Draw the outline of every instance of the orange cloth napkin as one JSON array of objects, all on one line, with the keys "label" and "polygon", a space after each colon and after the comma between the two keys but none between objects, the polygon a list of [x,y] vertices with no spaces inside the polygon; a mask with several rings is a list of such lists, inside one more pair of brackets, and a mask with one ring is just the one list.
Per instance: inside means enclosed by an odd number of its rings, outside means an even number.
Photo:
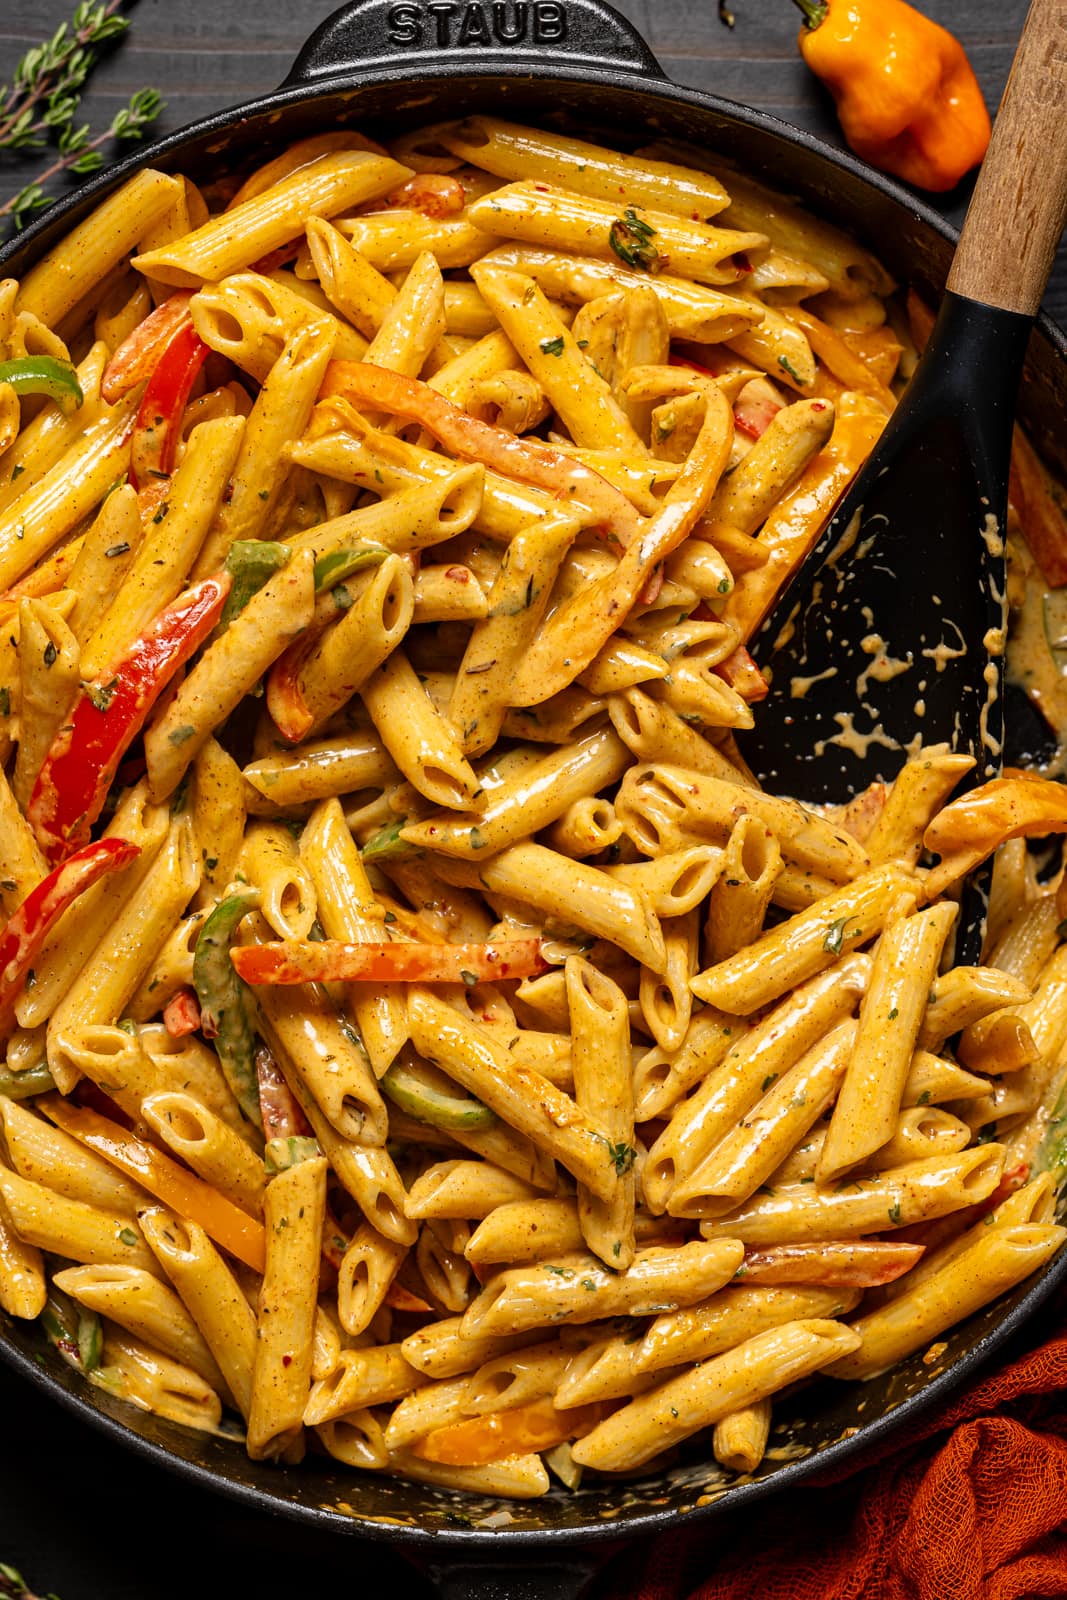
[{"label": "orange cloth napkin", "polygon": [[985,1378],[944,1407],[928,1414],[835,1484],[823,1475],[819,1487],[804,1487],[758,1504],[736,1520],[686,1528],[651,1543],[641,1555],[632,1549],[613,1559],[591,1591],[596,1600],[1030,1600],[1067,1597],[1067,1324],[1047,1342]]}]

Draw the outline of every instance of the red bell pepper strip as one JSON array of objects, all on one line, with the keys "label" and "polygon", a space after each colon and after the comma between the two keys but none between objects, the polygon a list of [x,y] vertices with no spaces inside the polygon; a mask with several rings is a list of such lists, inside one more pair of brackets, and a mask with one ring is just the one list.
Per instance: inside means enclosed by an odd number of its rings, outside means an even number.
[{"label": "red bell pepper strip", "polygon": [[296,744],[307,735],[314,723],[314,715],[306,703],[300,685],[301,670],[311,651],[318,642],[318,634],[308,638],[306,632],[286,648],[269,670],[266,686],[266,701],[268,710],[280,734],[290,743]]},{"label": "red bell pepper strip", "polygon": [[193,291],[182,291],[172,294],[145,318],[116,350],[104,371],[101,383],[102,397],[111,404],[129,392],[150,375],[176,329],[188,319],[188,304]]},{"label": "red bell pepper strip", "polygon": [[162,1013],[164,1026],[169,1036],[173,1038],[179,1038],[197,1031],[201,1022],[200,1008],[195,994],[190,988],[183,988],[177,992],[165,1006]]},{"label": "red bell pepper strip", "polygon": [[13,914],[0,934],[0,1032],[7,1031],[13,1020],[15,1002],[46,938],[58,919],[77,897],[106,873],[121,870],[140,854],[140,846],[121,838],[106,837],[86,846],[46,876],[27,896]]},{"label": "red bell pepper strip", "polygon": [[238,975],[250,984],[296,984],[305,982],[356,981],[387,982],[398,981],[463,983],[469,986],[481,981],[495,981],[540,975],[550,967],[541,952],[541,939],[533,938],[492,944],[446,945],[419,943],[347,944],[337,940],[308,941],[295,940],[234,947],[230,956]]},{"label": "red bell pepper strip", "polygon": [[[754,401],[739,398],[733,409],[735,427],[749,438],[757,440],[783,405],[773,403],[768,397]],[[721,357],[719,367],[709,366],[672,353],[670,365],[683,367],[714,378],[729,370],[729,362]]]},{"label": "red bell pepper strip", "polygon": [[898,1241],[860,1240],[830,1240],[785,1245],[747,1251],[743,1263],[735,1276],[744,1283],[791,1284],[868,1288],[889,1284],[912,1268],[923,1254],[923,1245]]},{"label": "red bell pepper strip", "polygon": [[175,330],[151,373],[135,423],[131,456],[130,481],[135,489],[146,489],[150,478],[167,478],[173,470],[183,414],[194,382],[210,351],[187,316]]},{"label": "red bell pepper strip", "polygon": [[769,686],[747,649],[743,646],[739,646],[712,670],[717,674],[747,702],[762,700],[769,691]]},{"label": "red bell pepper strip", "polygon": [[264,1136],[268,1141],[276,1138],[306,1137],[312,1135],[313,1131],[268,1048],[262,1045],[255,1052],[255,1065]]},{"label": "red bell pepper strip", "polygon": [[69,718],[64,722],[38,774],[26,815],[49,862],[63,860],[88,840],[90,829],[99,816],[122,758],[161,693],[211,631],[220,616],[230,585],[229,575],[222,571],[182,594],[152,622],[109,672],[82,688]]}]

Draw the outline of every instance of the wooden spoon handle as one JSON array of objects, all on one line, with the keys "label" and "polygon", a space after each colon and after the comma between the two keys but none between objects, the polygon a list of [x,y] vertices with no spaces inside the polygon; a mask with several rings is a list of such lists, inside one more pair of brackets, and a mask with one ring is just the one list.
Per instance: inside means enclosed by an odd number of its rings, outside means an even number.
[{"label": "wooden spoon handle", "polygon": [[1008,311],[1031,315],[1037,313],[1067,215],[1067,4],[1062,0],[1033,0],[993,129],[990,145],[979,175],[946,287],[957,294]]}]

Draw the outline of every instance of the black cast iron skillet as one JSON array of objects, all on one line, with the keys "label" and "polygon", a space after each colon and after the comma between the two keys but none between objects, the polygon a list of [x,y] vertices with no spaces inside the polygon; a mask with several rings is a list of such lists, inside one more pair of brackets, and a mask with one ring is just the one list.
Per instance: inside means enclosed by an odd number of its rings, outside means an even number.
[{"label": "black cast iron skillet", "polygon": [[[349,124],[386,137],[413,126],[484,111],[633,145],[664,135],[697,143],[787,190],[873,247],[897,276],[936,300],[951,258],[955,235],[943,218],[858,163],[766,115],[668,82],[641,37],[601,0],[411,0],[354,0],[318,28],[277,93],[205,120],[122,163],[52,209],[0,256],[0,273],[18,276],[141,164],[182,172],[201,180],[251,164],[300,137]],[[611,1542],[722,1517],[831,1468],[840,1473],[858,1455],[948,1396],[1029,1325],[1030,1335],[1051,1316],[1053,1297],[1067,1282],[1067,1254],[1029,1283],[948,1334],[943,1355],[930,1367],[917,1357],[863,1386],[822,1382],[779,1406],[769,1455],[752,1479],[736,1481],[699,1455],[654,1477],[552,1493],[533,1502],[496,1502],[349,1471],[313,1456],[297,1470],[250,1462],[240,1446],[149,1417],[82,1383],[45,1344],[37,1328],[0,1316],[0,1356],[46,1394],[145,1458],[275,1516],[280,1514],[317,1527],[401,1545],[455,1600],[561,1600],[577,1595]],[[1044,455],[1067,470],[1067,346],[1059,330],[1043,318],[1032,338],[1019,408]]]}]

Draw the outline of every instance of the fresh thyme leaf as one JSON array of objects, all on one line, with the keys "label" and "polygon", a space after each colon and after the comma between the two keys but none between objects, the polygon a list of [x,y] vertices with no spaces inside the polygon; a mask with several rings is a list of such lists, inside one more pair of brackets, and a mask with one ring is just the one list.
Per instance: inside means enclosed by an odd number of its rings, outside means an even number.
[{"label": "fresh thyme leaf", "polygon": [[638,216],[633,207],[627,207],[622,218],[614,220],[609,231],[609,244],[614,253],[629,266],[646,270],[654,270],[659,261],[659,253],[653,242],[656,231],[651,225]]},{"label": "fresh thyme leaf", "polygon": [[0,87],[0,149],[21,152],[53,147],[58,159],[0,207],[0,226],[8,218],[17,232],[36,214],[51,204],[54,196],[46,192],[46,184],[64,172],[80,179],[104,165],[101,147],[109,141],[139,139],[165,105],[156,89],[139,90],[115,116],[106,130],[92,138],[89,124],[75,124],[81,93],[107,45],[127,32],[130,20],[117,14],[122,0],[106,0],[106,4],[83,0],[77,6],[69,23],[63,23],[51,38],[24,53],[10,82]]}]

